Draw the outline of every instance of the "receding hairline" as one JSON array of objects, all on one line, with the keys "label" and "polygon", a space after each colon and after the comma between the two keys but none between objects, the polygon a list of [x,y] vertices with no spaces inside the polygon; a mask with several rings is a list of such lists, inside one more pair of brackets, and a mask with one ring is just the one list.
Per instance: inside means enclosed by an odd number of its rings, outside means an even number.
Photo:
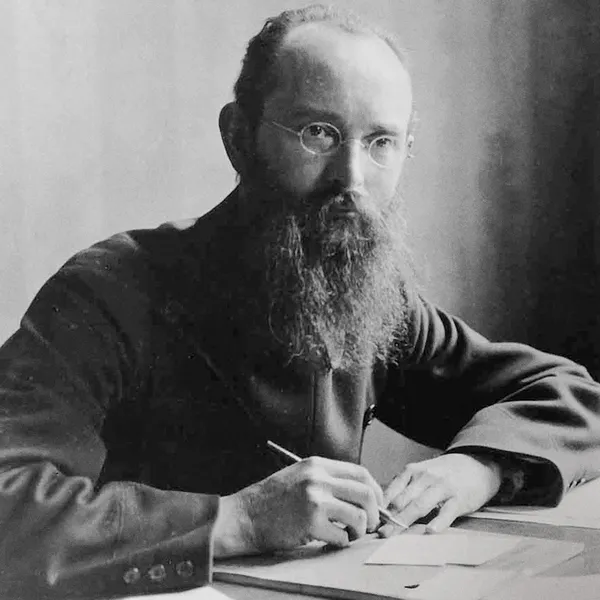
[{"label": "receding hairline", "polygon": [[324,4],[314,4],[301,8],[284,11],[278,15],[267,19],[263,27],[249,42],[242,63],[242,68],[234,86],[235,102],[246,119],[251,130],[255,128],[260,120],[265,100],[277,85],[278,74],[276,66],[280,59],[286,38],[298,29],[310,25],[320,25],[353,35],[374,36],[386,44],[397,58],[412,88],[412,79],[407,54],[396,34],[368,20],[352,10]]},{"label": "receding hairline", "polygon": [[406,53],[395,36],[386,31],[382,30],[370,23],[361,20],[356,23],[354,22],[350,25],[342,19],[331,18],[333,19],[307,21],[295,24],[285,33],[275,53],[275,59],[279,56],[282,51],[285,51],[285,47],[295,35],[305,29],[330,29],[351,36],[374,40],[383,43],[396,57],[401,66],[410,78],[410,72],[408,66]]},{"label": "receding hairline", "polygon": [[[337,72],[336,62],[330,62],[327,46],[321,46],[323,30],[334,29],[342,38],[346,37],[350,40],[359,39],[375,45],[379,64],[375,67],[375,71],[384,73],[385,80],[393,81],[402,80],[410,97],[411,106],[407,124],[400,129],[408,134],[414,133],[415,116],[412,81],[408,70],[398,56],[380,36],[370,31],[348,31],[344,28],[329,26],[329,22],[308,22],[299,25],[286,33],[282,39],[270,68],[270,88],[263,97],[263,109],[276,99],[283,90],[288,89],[288,100],[290,91],[289,86],[302,86],[302,81],[307,81],[313,67],[323,64],[326,71]],[[390,125],[395,122],[391,119],[382,121],[388,125],[378,124],[381,129],[390,130],[399,129],[398,125]],[[356,54],[356,49],[348,50],[349,55],[357,60],[359,64],[364,64],[362,56]],[[340,61],[347,62],[344,50],[334,49]],[[309,32],[308,36],[295,36],[301,29]],[[311,29],[319,33],[315,36],[310,35]],[[368,51],[359,47],[358,53]],[[305,112],[310,112],[308,107],[313,105],[309,102]],[[356,64],[351,59],[349,64]],[[297,108],[301,105],[293,104]],[[344,66],[338,65],[344,70]]]},{"label": "receding hairline", "polygon": [[373,31],[367,28],[359,30],[349,30],[345,27],[340,26],[337,22],[327,21],[314,21],[299,24],[288,31],[282,39],[275,55],[271,68],[276,70],[281,59],[292,53],[309,54],[311,47],[311,38],[295,40],[294,38],[301,35],[303,30],[317,30],[330,29],[353,38],[359,38],[376,42],[391,53],[390,58],[395,57],[398,63],[399,69],[405,74],[412,88],[412,82],[410,74],[403,56],[383,37],[377,31]]}]

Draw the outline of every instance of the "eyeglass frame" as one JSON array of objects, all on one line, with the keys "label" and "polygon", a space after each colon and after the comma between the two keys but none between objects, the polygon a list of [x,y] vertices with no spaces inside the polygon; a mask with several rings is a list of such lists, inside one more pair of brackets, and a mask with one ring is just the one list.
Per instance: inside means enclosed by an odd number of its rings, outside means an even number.
[{"label": "eyeglass frame", "polygon": [[[299,130],[288,127],[276,121],[264,119],[262,120],[265,124],[274,126],[279,129],[295,135],[298,139],[302,148],[310,154],[317,156],[327,156],[336,152],[341,146],[354,140],[359,142],[363,148],[367,149],[367,154],[372,163],[378,167],[384,169],[389,169],[393,167],[393,164],[388,165],[384,165],[376,161],[371,154],[371,149],[374,143],[383,138],[401,139],[401,135],[391,134],[383,134],[375,137],[367,143],[362,139],[351,137],[344,139],[340,130],[334,125],[326,121],[317,121],[311,122],[305,125]],[[310,127],[315,125],[327,127],[334,131],[339,139],[339,142],[329,150],[322,152],[316,151],[306,146],[303,139],[304,132]],[[407,146],[410,152],[414,139],[413,135],[407,136]],[[408,152],[407,157],[413,156]]]}]

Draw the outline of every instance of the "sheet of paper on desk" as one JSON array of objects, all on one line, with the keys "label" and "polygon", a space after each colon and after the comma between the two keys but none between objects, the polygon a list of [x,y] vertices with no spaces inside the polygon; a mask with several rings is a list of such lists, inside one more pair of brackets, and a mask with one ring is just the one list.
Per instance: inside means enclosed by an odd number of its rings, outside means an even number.
[{"label": "sheet of paper on desk", "polygon": [[[552,567],[567,561],[582,552],[584,548],[584,544],[580,542],[571,542],[523,536],[517,546],[511,550],[485,563],[481,568],[496,570],[507,570],[522,574],[533,575],[542,573]],[[474,531],[468,531],[472,534],[490,535],[488,533]]]},{"label": "sheet of paper on desk", "polygon": [[577,487],[566,494],[559,506],[552,508],[518,507],[492,507],[473,513],[472,517],[525,522],[534,522],[553,525],[600,529],[600,478]]},{"label": "sheet of paper on desk", "polygon": [[[453,527],[443,533],[419,537],[433,539],[433,543],[425,542],[413,544],[410,550],[401,542],[395,542],[401,538],[416,537],[406,533],[388,540],[377,550],[384,553],[384,560],[388,560],[390,552],[394,551],[394,545],[398,544],[400,548],[412,554],[419,548],[431,553],[430,557],[423,557],[421,552],[415,556],[405,556],[401,559],[413,563],[425,560],[432,562],[444,559],[447,564],[478,565],[483,569],[498,571],[510,571],[523,574],[533,575],[542,573],[548,569],[570,559],[584,550],[584,543],[545,539],[526,536],[517,536],[461,529],[460,527]],[[461,534],[463,541],[449,548],[444,539],[452,539],[456,537]],[[394,558],[390,564],[398,564],[399,554]],[[447,552],[446,557],[439,555],[443,552]],[[475,552],[477,555],[474,559],[471,554]]]},{"label": "sheet of paper on desk", "polygon": [[507,585],[500,586],[495,593],[484,596],[485,600],[563,600],[568,597],[578,600],[598,600],[600,596],[600,575],[585,575],[583,576],[548,577],[535,577],[519,579]]},{"label": "sheet of paper on desk", "polygon": [[446,535],[416,535],[406,534],[393,537],[387,540],[366,560],[366,564],[395,565],[444,565],[448,564],[467,565],[480,565],[514,549],[523,539],[518,536],[501,536],[490,534],[475,534],[455,531]]}]

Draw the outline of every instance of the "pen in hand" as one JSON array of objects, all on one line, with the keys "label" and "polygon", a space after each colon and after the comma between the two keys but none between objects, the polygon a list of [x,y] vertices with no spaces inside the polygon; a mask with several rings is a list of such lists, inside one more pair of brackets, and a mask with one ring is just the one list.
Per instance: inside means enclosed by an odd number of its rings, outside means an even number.
[{"label": "pen in hand", "polygon": [[[287,458],[294,463],[300,462],[302,458],[294,453],[269,440],[267,442],[268,447],[277,453]],[[392,524],[403,529],[408,529],[408,526],[395,518],[391,514],[387,509],[379,507],[378,509],[381,520]]]}]

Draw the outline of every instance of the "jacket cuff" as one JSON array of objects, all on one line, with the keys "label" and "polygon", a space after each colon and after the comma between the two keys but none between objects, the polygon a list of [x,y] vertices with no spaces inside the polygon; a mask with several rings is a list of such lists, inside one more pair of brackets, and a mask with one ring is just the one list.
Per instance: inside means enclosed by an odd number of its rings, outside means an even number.
[{"label": "jacket cuff", "polygon": [[454,447],[446,453],[459,453],[493,461],[500,466],[501,474],[501,482],[499,490],[487,505],[526,505],[553,506],[557,505],[563,495],[563,488],[562,477],[558,468],[550,461],[536,457],[481,447]]}]

